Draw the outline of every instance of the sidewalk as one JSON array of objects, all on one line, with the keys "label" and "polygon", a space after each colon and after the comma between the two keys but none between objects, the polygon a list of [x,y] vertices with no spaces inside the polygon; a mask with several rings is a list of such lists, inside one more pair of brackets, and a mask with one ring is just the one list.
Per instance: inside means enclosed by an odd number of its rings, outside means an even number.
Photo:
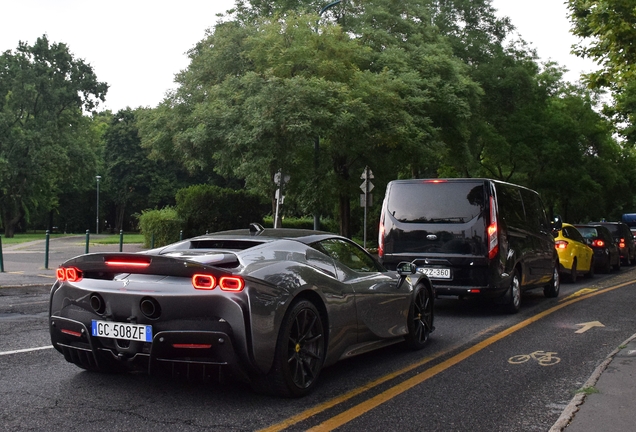
[{"label": "sidewalk", "polygon": [[549,432],[597,432],[601,431],[624,432],[631,432],[636,430],[636,333],[609,355],[605,361],[598,367],[582,388],[591,390],[589,394],[579,393],[574,397],[559,419]]},{"label": "sidewalk", "polygon": [[[69,259],[85,253],[86,249],[85,235],[79,235],[49,239],[49,248],[48,265],[45,269],[46,252],[44,240],[6,245],[2,245],[4,272],[0,272],[0,288],[40,285],[52,285],[56,277],[55,273],[58,266]],[[119,244],[103,245],[89,242],[89,253],[104,252],[119,252]],[[142,244],[123,244],[122,252],[137,252],[145,250]],[[100,235],[91,235],[91,240],[95,240]]]},{"label": "sidewalk", "polygon": [[[636,333],[609,355],[597,368],[582,388],[591,390],[587,395],[582,392],[576,394],[549,432],[595,432],[604,431],[621,432],[636,431]],[[4,273],[0,273],[0,296],[3,288],[27,286],[51,286],[55,279],[55,269],[65,261],[85,252],[85,236],[74,236],[52,239],[49,244],[49,259],[48,268],[44,268],[45,254],[44,241],[39,241],[3,246]],[[89,244],[89,253],[100,252],[119,252],[119,244],[111,245]],[[123,244],[123,252],[137,252],[145,250],[141,244]]]}]

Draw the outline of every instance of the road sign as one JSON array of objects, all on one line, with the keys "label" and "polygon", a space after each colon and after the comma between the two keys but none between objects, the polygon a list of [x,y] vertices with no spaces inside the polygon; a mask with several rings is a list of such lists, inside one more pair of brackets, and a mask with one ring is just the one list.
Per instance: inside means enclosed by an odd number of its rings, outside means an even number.
[{"label": "road sign", "polygon": [[360,178],[365,180],[368,179],[370,180],[374,178],[374,176],[371,170],[366,167],[362,174]]},{"label": "road sign", "polygon": [[365,207],[365,195],[366,195],[367,198],[366,203],[366,207],[369,207],[373,205],[373,194],[369,193],[368,194],[360,194],[360,205],[361,207]]},{"label": "road sign", "polygon": [[[360,189],[364,192],[370,192],[373,190],[374,186],[370,181],[366,180],[364,180],[364,182],[360,185]],[[367,188],[368,186],[368,190]]]},{"label": "road sign", "polygon": [[279,186],[281,185],[281,176],[283,180],[283,185],[287,184],[289,181],[291,176],[287,175],[282,176],[280,169],[274,176],[274,183]]}]

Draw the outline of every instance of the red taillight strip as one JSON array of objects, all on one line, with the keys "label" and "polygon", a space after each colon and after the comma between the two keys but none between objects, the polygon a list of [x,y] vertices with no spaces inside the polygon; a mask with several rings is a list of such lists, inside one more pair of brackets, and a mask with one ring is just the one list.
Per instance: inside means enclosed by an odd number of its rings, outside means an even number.
[{"label": "red taillight strip", "polygon": [[65,334],[77,337],[81,337],[83,335],[79,332],[78,332],[66,329],[61,329],[60,331]]},{"label": "red taillight strip", "polygon": [[211,348],[212,344],[193,344],[178,343],[171,345],[174,347],[172,348],[181,349],[207,349]]},{"label": "red taillight strip", "polygon": [[235,276],[224,276],[220,278],[219,283],[220,288],[225,291],[229,291],[238,292],[243,290],[244,286],[244,282],[242,278]]},{"label": "red taillight strip", "polygon": [[149,266],[151,262],[147,261],[127,261],[109,260],[105,260],[105,264],[111,266],[125,266],[134,267],[145,268]]},{"label": "red taillight strip", "polygon": [[560,240],[555,242],[555,248],[560,249],[566,249],[568,246],[568,242],[563,240]]}]

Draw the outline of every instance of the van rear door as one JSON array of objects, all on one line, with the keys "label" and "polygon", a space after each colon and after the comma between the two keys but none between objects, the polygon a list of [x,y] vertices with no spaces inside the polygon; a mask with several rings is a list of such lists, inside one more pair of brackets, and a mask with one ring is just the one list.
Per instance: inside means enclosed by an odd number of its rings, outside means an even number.
[{"label": "van rear door", "polygon": [[[486,229],[490,192],[487,182],[481,178],[453,181],[439,180],[395,181],[390,183],[383,213],[384,222],[383,263],[392,269],[399,261],[417,259],[418,267],[428,263],[433,267],[451,271],[438,274],[429,274],[436,284],[469,285],[487,284],[487,248]],[[479,272],[477,267],[483,267]]]}]

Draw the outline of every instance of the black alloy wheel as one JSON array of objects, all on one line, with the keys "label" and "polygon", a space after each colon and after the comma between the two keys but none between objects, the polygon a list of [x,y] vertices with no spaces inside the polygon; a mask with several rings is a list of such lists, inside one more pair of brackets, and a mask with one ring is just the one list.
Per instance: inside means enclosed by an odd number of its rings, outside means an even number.
[{"label": "black alloy wheel", "polygon": [[309,393],[315,386],[323,365],[325,354],[325,344],[324,329],[320,313],[312,302],[308,300],[301,299],[295,301],[290,307],[282,323],[278,338],[274,362],[272,369],[266,376],[254,378],[251,383],[257,392],[270,393],[286,397],[300,397]]},{"label": "black alloy wheel", "polygon": [[413,349],[418,350],[423,348],[428,340],[430,334],[434,329],[433,324],[434,320],[433,303],[433,298],[430,291],[426,285],[419,285],[416,290],[412,304],[409,311],[408,320],[408,333],[405,337],[408,346]]}]

